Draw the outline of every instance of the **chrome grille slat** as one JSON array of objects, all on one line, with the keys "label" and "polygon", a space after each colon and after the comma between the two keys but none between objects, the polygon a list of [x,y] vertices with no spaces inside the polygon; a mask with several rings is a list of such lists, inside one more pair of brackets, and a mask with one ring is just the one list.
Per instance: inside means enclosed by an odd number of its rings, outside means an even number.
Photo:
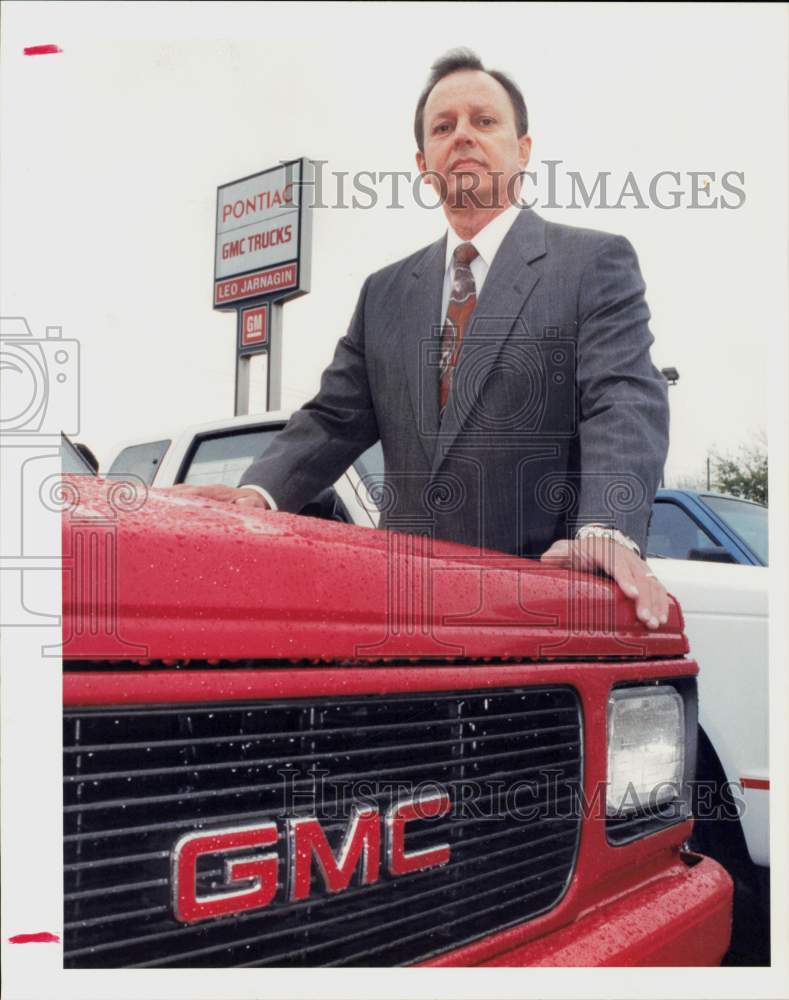
[{"label": "chrome grille slat", "polygon": [[116,858],[64,864],[63,868],[64,872],[81,871],[85,871],[115,865],[126,864],[139,861],[147,861],[169,857],[169,851],[158,851],[154,852],[142,853],[132,855],[121,856]]},{"label": "chrome grille slat", "polygon": [[107,914],[96,918],[73,921],[64,924],[64,930],[86,929],[95,926],[100,926],[112,922],[118,922],[135,918],[152,916],[157,913],[168,912],[170,907],[164,905],[126,911],[115,914]]},{"label": "chrome grille slat", "polygon": [[64,901],[68,902],[92,898],[98,896],[103,898],[109,895],[115,895],[130,891],[151,888],[168,884],[168,878],[160,878],[145,881],[106,887],[98,889],[73,892],[64,894]]}]

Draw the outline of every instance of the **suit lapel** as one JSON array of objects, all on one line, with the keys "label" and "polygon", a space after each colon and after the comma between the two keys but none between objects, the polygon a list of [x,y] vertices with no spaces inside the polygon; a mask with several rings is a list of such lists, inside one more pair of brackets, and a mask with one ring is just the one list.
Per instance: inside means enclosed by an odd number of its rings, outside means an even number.
[{"label": "suit lapel", "polygon": [[416,420],[417,433],[429,464],[432,464],[438,428],[439,402],[438,358],[431,356],[440,348],[441,303],[445,270],[446,240],[445,236],[429,247],[410,275],[404,299],[401,343],[410,396]]},{"label": "suit lapel", "polygon": [[446,410],[441,425],[438,443],[433,456],[433,474],[437,471],[474,408],[489,375],[494,369],[505,342],[539,278],[539,272],[528,265],[546,254],[545,222],[530,209],[523,209],[500,245],[484,283],[462,345]]}]

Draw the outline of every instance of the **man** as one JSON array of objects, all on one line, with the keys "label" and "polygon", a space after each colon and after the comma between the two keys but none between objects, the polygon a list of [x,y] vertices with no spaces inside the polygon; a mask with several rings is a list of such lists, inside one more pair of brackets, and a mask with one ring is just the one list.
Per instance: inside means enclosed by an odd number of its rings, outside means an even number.
[{"label": "man", "polygon": [[417,165],[425,180],[439,191],[450,229],[441,241],[368,277],[347,334],[341,339],[316,396],[294,415],[268,451],[245,472],[237,489],[222,486],[191,488],[190,492],[237,504],[297,511],[380,437],[386,465],[382,526],[586,569],[603,569],[636,603],[637,615],[652,630],[667,619],[667,594],[643,560],[649,513],[668,448],[667,384],[650,362],[649,314],[635,254],[625,238],[547,223],[517,201],[531,149],[526,108],[519,90],[504,74],[485,70],[475,54],[457,49],[436,63],[416,110]]}]

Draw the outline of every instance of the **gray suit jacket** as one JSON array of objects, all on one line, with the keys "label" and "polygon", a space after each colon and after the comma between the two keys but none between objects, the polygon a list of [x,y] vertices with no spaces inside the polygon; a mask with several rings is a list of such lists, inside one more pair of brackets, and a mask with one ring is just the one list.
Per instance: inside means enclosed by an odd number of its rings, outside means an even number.
[{"label": "gray suit jacket", "polygon": [[386,468],[381,500],[383,526],[526,556],[540,556],[556,539],[573,536],[581,523],[606,523],[621,529],[644,549],[649,515],[668,447],[667,383],[650,361],[649,312],[636,256],[626,238],[547,222],[525,208],[505,237],[489,271],[461,349],[447,410],[438,426],[438,372],[445,238],[369,276],[364,285],[347,334],[340,340],[316,396],[295,413],[264,455],[249,467],[240,481],[265,487],[284,511],[297,511],[380,437]]}]

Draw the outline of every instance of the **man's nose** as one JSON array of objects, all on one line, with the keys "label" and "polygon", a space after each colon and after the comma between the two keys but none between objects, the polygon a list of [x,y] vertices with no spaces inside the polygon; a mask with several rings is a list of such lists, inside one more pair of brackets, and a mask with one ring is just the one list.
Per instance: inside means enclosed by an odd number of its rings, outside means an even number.
[{"label": "man's nose", "polygon": [[468,120],[463,119],[459,119],[456,125],[454,139],[455,146],[460,146],[473,144],[475,140],[471,124]]}]

